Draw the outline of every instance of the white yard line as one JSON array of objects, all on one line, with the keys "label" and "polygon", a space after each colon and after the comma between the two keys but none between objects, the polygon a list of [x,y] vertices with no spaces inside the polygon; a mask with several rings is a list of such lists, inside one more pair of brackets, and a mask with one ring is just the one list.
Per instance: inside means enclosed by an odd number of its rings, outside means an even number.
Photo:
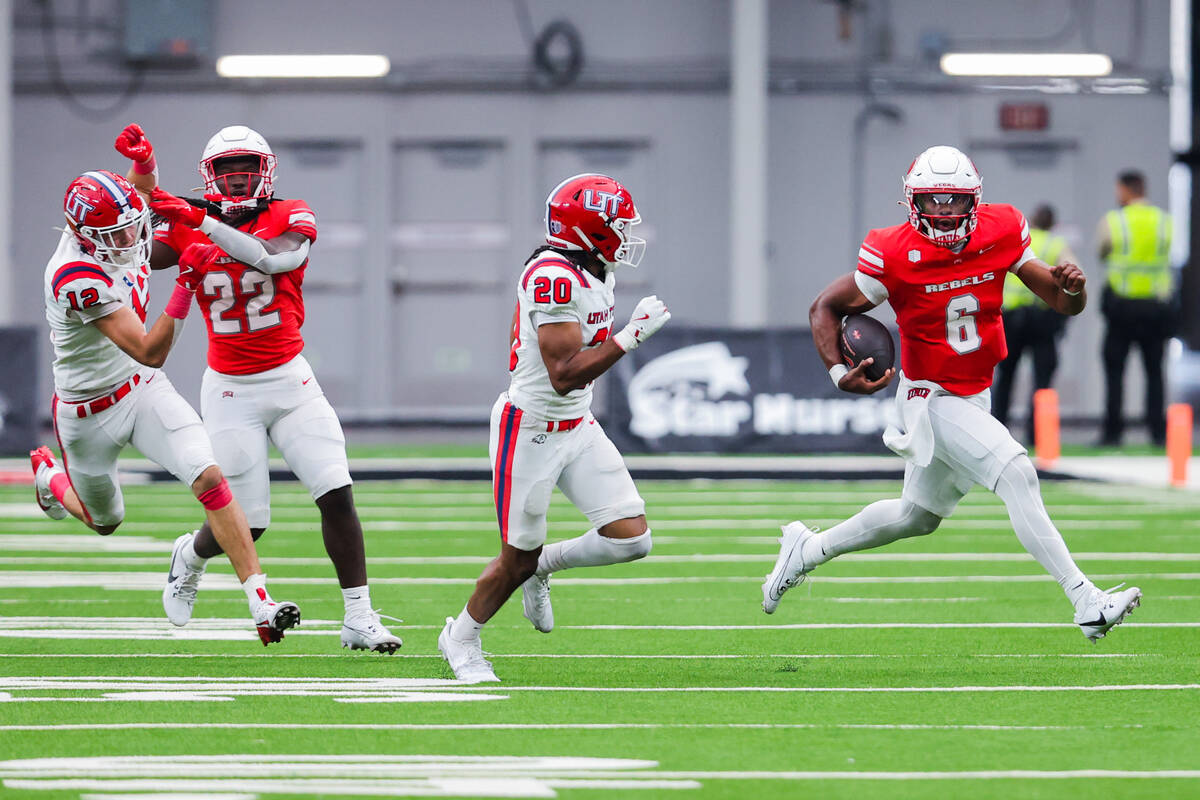
[{"label": "white yard line", "polygon": [[208,723],[182,721],[173,722],[91,723],[0,725],[0,731],[172,730],[212,729],[223,730],[351,730],[374,731],[577,730],[731,729],[740,730],[890,730],[913,731],[971,731],[994,732],[1131,730],[1145,728],[1140,724],[1112,725],[1010,725],[964,724],[866,723],[543,723],[532,722],[512,723]]}]

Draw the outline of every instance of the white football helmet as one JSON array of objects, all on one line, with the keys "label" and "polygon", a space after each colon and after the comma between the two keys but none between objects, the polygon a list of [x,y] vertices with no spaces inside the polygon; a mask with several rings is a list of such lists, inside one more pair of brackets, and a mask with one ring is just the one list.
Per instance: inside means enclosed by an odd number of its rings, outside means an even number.
[{"label": "white football helmet", "polygon": [[[259,199],[272,197],[273,193],[273,179],[277,159],[265,138],[252,129],[241,125],[224,127],[212,137],[205,147],[199,165],[199,172],[204,180],[206,195],[218,196],[224,212],[239,208],[254,208]],[[256,157],[260,160],[258,168],[247,172],[218,172],[215,165],[222,159]],[[241,191],[230,191],[237,185],[242,187]]]},{"label": "white football helmet", "polygon": [[969,237],[977,225],[977,213],[981,198],[982,182],[976,166],[964,153],[950,146],[938,145],[925,150],[913,161],[903,179],[904,189],[910,223],[916,231],[940,246],[951,247]]}]

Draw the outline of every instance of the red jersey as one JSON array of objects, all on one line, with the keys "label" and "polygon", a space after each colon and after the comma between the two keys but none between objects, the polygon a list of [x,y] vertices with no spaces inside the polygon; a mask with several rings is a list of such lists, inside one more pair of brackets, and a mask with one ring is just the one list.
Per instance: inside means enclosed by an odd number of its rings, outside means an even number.
[{"label": "red jersey", "polygon": [[[300,330],[304,320],[302,284],[308,261],[293,270],[272,275],[260,272],[227,256],[222,256],[206,274],[196,294],[208,331],[208,365],[217,372],[239,375],[260,373],[282,365],[300,353],[304,345]],[[317,234],[315,215],[302,200],[274,200],[256,217],[236,228],[263,239],[270,239],[294,230],[314,242]],[[209,243],[207,236],[193,228],[175,224],[155,236],[180,254],[192,242]]]},{"label": "red jersey", "polygon": [[1021,212],[1008,204],[980,204],[976,229],[959,252],[934,244],[907,223],[869,232],[859,252],[858,272],[876,281],[857,280],[867,297],[877,303],[886,298],[895,311],[900,332],[902,370],[909,379],[934,381],[952,393],[965,396],[980,392],[992,385],[994,366],[1008,355],[1001,317],[1003,288],[1007,271],[1021,263],[1030,242],[1029,228]]}]

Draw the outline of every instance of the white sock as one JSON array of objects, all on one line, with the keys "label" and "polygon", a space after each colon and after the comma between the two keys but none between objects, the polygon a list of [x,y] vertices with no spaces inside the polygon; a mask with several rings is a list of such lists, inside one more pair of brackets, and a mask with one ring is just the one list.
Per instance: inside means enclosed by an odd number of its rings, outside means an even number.
[{"label": "white sock", "polygon": [[273,602],[269,594],[266,589],[266,575],[257,573],[249,576],[241,585],[248,599],[252,612],[261,602]]},{"label": "white sock", "polygon": [[342,588],[345,610],[344,615],[346,619],[372,611],[368,586],[364,585],[357,587]]},{"label": "white sock", "polygon": [[1027,456],[1022,455],[1010,462],[1001,472],[995,491],[1007,508],[1014,530],[1021,544],[1061,586],[1072,604],[1077,607],[1090,593],[1094,586],[1077,567],[1061,536],[1048,516],[1041,497],[1036,470]]},{"label": "white sock", "polygon": [[184,563],[187,568],[194,571],[203,569],[208,559],[202,558],[197,555],[194,548],[195,534],[191,537],[180,552],[181,557]]},{"label": "white sock", "polygon": [[463,611],[454,620],[451,624],[450,631],[450,636],[456,640],[462,642],[466,642],[477,640],[484,624],[474,620],[469,613],[465,605]]},{"label": "white sock", "polygon": [[805,543],[801,553],[806,567],[822,564],[843,553],[878,547],[902,538],[931,533],[940,524],[941,518],[914,504],[902,499],[889,499],[870,504],[857,514],[832,528],[808,539]]},{"label": "white sock", "polygon": [[610,565],[640,559],[649,553],[652,545],[650,528],[636,537],[621,539],[602,536],[594,527],[581,536],[545,546],[538,560],[537,573],[544,575],[572,567]]}]

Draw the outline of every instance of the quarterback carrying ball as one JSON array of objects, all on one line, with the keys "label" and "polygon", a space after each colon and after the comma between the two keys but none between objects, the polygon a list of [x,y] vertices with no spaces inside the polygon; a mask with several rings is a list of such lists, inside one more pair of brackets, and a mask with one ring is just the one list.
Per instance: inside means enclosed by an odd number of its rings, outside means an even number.
[{"label": "quarterback carrying ball", "polygon": [[[620,455],[590,412],[592,382],[625,354],[654,334],[671,318],[665,304],[654,296],[642,298],[625,327],[613,333],[615,271],[618,266],[637,267],[646,243],[631,232],[640,219],[628,190],[610,176],[583,173],[564,180],[547,198],[546,242],[527,259],[516,285],[517,302],[510,337],[510,388],[497,399],[491,414],[490,448],[495,503],[502,544],[500,555],[485,568],[468,603],[457,618],[448,618],[437,642],[457,678],[469,682],[498,681],[490,663],[483,657],[480,635],[483,626],[519,586],[523,588],[524,613],[538,631],[550,632],[555,624],[549,594],[549,575],[565,568],[623,563],[648,555],[652,544],[643,502]],[[556,484],[594,526],[581,536],[544,546],[550,497]]]},{"label": "quarterback carrying ball", "polygon": [[803,581],[808,572],[840,554],[882,546],[898,539],[932,533],[975,483],[995,492],[1005,504],[1019,542],[1060,585],[1075,609],[1074,621],[1089,640],[1101,638],[1141,602],[1139,588],[1100,590],[1079,570],[1042,503],[1037,473],[1025,450],[990,413],[990,388],[995,366],[1007,353],[1000,311],[1006,273],[1013,272],[1051,308],[1065,315],[1080,314],[1086,303],[1085,276],[1077,266],[1065,263],[1051,267],[1036,258],[1030,248],[1029,226],[1020,212],[1008,204],[981,204],[982,181],[972,161],[953,147],[935,146],[918,155],[903,178],[908,222],[869,232],[858,253],[858,270],[831,283],[815,300],[809,313],[815,344],[835,383],[844,391],[868,395],[885,387],[895,375],[891,368],[875,381],[867,378],[868,358],[850,370],[842,362],[838,342],[839,323],[845,315],[863,313],[887,300],[895,311],[900,331],[903,370],[895,398],[900,426],[886,429],[883,442],[907,461],[902,497],[873,503],[848,520],[820,534],[800,521],[784,526],[779,557],[763,585],[763,610],[773,614],[784,592]]}]

